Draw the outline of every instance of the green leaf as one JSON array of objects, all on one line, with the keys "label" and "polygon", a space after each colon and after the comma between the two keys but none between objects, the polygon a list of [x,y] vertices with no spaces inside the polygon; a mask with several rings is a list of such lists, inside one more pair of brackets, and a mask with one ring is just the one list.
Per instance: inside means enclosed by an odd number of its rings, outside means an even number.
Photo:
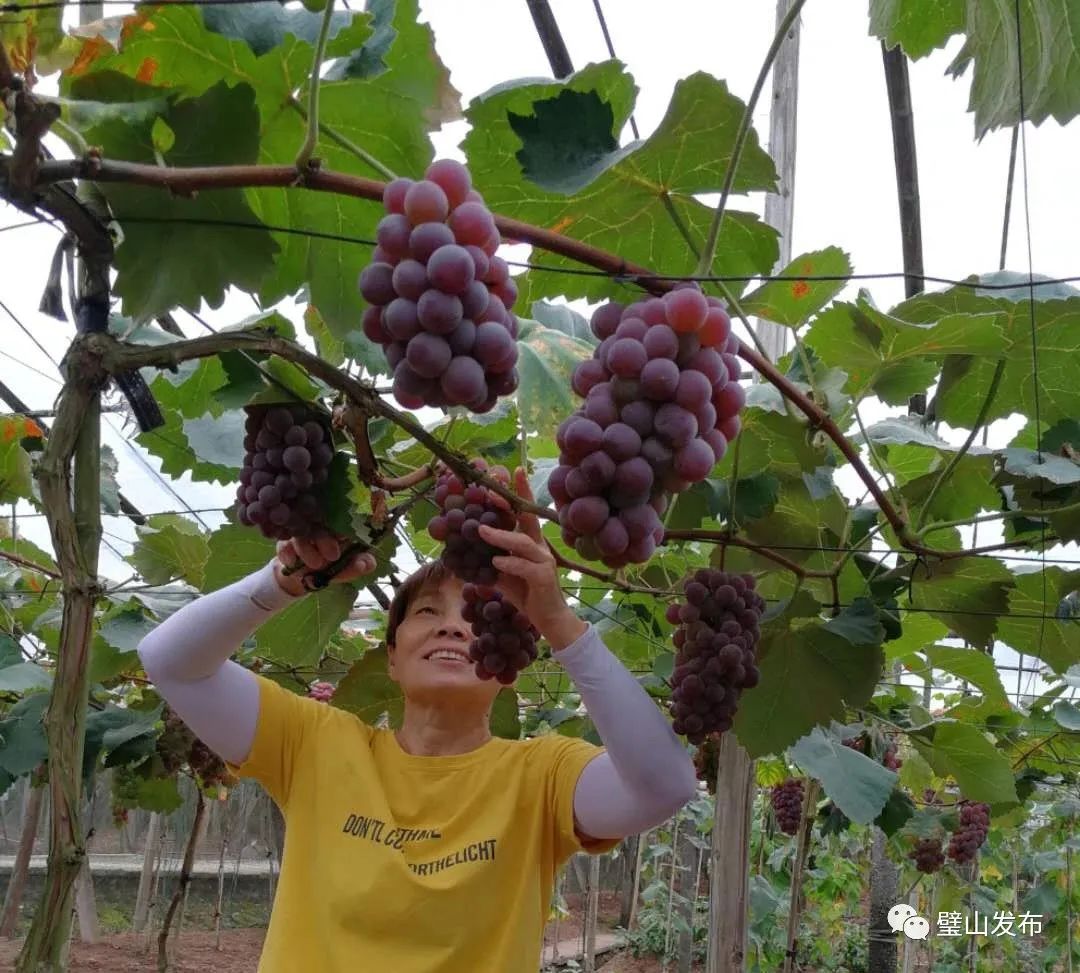
[{"label": "green leaf", "polygon": [[533,303],[531,310],[532,319],[546,327],[560,332],[594,347],[599,343],[592,331],[589,322],[585,317],[564,304],[555,304],[542,300]]},{"label": "green leaf", "polygon": [[[188,441],[185,429],[185,421],[179,413],[163,405],[161,409],[165,424],[158,428],[138,434],[135,438],[138,443],[160,459],[162,472],[171,476],[178,477],[189,474],[192,480],[206,482],[210,481],[228,485],[234,484],[242,461],[243,450],[229,460],[236,465],[221,465],[204,461],[199,458]],[[197,424],[194,428],[197,437],[207,430],[209,439],[212,444],[216,436],[210,427],[214,420],[210,419]],[[235,428],[236,416],[226,421],[226,430]],[[215,449],[220,452],[220,444]]]},{"label": "green leaf", "polygon": [[14,638],[4,633],[0,633],[0,668],[20,664],[23,660],[19,645]]},{"label": "green leaf", "polygon": [[750,521],[762,518],[770,514],[778,502],[782,485],[781,479],[768,473],[761,473],[754,476],[741,478],[736,481],[734,492],[734,507],[732,508],[728,480],[705,481],[715,489],[716,497],[715,507],[710,508],[710,513],[715,517],[727,519],[730,512],[733,523],[740,526]]},{"label": "green leaf", "polygon": [[139,780],[135,806],[143,810],[165,814],[170,814],[182,807],[184,802],[179,792],[176,776],[147,778]]},{"label": "green leaf", "polygon": [[843,609],[840,613],[825,623],[824,629],[845,639],[853,645],[865,645],[874,646],[879,645],[884,641],[885,631],[879,619],[879,612],[873,601],[861,596]]},{"label": "green leaf", "polygon": [[[207,6],[202,12],[206,28],[215,33],[244,42],[258,58],[268,54],[280,54],[281,48],[299,40],[314,48],[323,19],[320,15],[301,9],[291,9],[269,4],[225,4],[216,6]],[[338,58],[354,53],[372,36],[369,14],[338,11],[331,15],[326,52],[327,58]]]},{"label": "green leaf", "polygon": [[498,693],[493,704],[490,719],[490,729],[493,735],[513,740],[519,739],[521,735],[521,725],[518,695],[512,687],[504,687]]},{"label": "green leaf", "polygon": [[928,3],[924,0],[870,0],[870,32],[884,41],[888,49],[900,45],[909,58],[918,59],[943,46],[954,35],[963,31],[965,26],[965,0],[934,0]]},{"label": "green leaf", "polygon": [[[216,190],[188,198],[149,187],[110,183],[100,186],[124,232],[124,242],[116,249],[116,291],[123,299],[124,314],[147,319],[180,306],[197,313],[204,303],[220,308],[229,285],[254,291],[272,267],[277,247],[246,202],[241,190]],[[175,144],[163,154],[166,164],[178,166],[245,164],[257,162],[259,142],[259,117],[253,88],[245,83],[230,88],[222,81],[194,98],[172,100],[163,121],[175,135]],[[141,128],[117,125],[100,126],[87,134],[109,157],[131,162],[154,163],[152,122]],[[80,97],[94,97],[95,74],[76,86]],[[237,229],[235,224],[250,224],[252,228]],[[170,273],[161,273],[161,266],[169,266]]]},{"label": "green leaf", "polygon": [[[721,190],[745,106],[722,82],[700,72],[678,82],[664,119],[649,139],[615,150],[615,142],[633,107],[634,83],[618,61],[589,66],[561,81],[525,81],[500,86],[472,101],[465,115],[472,126],[463,143],[475,183],[494,211],[550,228],[643,265],[673,273],[692,272],[695,259],[671,213],[700,248],[714,213],[695,196]],[[722,228],[717,255],[710,273],[732,276],[768,273],[776,263],[776,232],[748,213],[728,211]],[[569,298],[607,299],[614,285],[605,278],[546,271],[527,273],[518,279],[526,307],[538,298],[559,292]],[[775,186],[776,170],[751,130],[738,168],[733,192],[768,191]],[[586,132],[576,129],[565,146],[560,145],[565,105],[590,105]],[[522,167],[523,130],[528,140],[525,158],[531,172],[542,170],[543,187],[532,181]],[[546,254],[544,265],[569,270],[573,262]],[[599,130],[610,117],[608,133]]]},{"label": "green leaf", "polygon": [[[1053,713],[1055,719],[1064,729],[1074,732],[1080,731],[1080,708],[1068,701],[1059,700],[1054,704]],[[0,678],[2,678],[4,671],[0,669]]]},{"label": "green leaf", "polygon": [[883,830],[887,836],[892,836],[902,829],[907,822],[914,816],[915,808],[912,798],[897,786],[891,793],[882,812],[875,821],[875,825]]},{"label": "green leaf", "polygon": [[[254,636],[259,654],[286,665],[309,665],[318,662],[324,646],[348,616],[356,597],[356,589],[353,585],[335,583],[322,590],[299,599],[257,629]],[[209,557],[205,570],[204,588],[208,591],[217,590],[265,566],[274,557],[275,545],[254,529],[236,525],[225,525],[209,537]]]},{"label": "green leaf", "polygon": [[[331,333],[322,317],[313,305],[308,305],[304,312],[304,318],[305,330],[315,343],[317,355],[336,367],[345,362],[345,348],[344,343]],[[369,345],[379,354],[379,349],[361,333],[357,333],[360,338]],[[375,368],[371,371],[378,372],[379,368]],[[362,364],[367,365],[366,361],[362,360]]]},{"label": "green leaf", "polygon": [[43,668],[34,662],[20,662],[0,669],[0,692],[7,692],[22,693],[36,689],[47,689],[51,687],[53,680],[53,676]]},{"label": "green leaf", "polygon": [[779,280],[771,281],[741,298],[740,303],[746,314],[762,317],[773,323],[797,328],[829,303],[845,287],[845,281],[852,271],[849,256],[837,247],[830,247],[825,250],[804,254],[796,258],[779,273],[779,277],[837,277],[836,281]]},{"label": "green leaf", "polygon": [[819,725],[843,719],[846,705],[860,706],[872,696],[881,671],[883,656],[880,647],[857,646],[815,623],[796,629],[764,632],[758,648],[761,678],[758,686],[741,699],[734,726],[739,741],[753,757],[779,752]]},{"label": "green leaf", "polygon": [[[19,440],[12,435],[11,439],[0,438],[0,504],[8,504],[20,499],[30,499],[33,495],[30,455],[21,446]],[[0,433],[7,435],[9,430],[13,430],[14,426],[4,425],[0,427]]]},{"label": "green leaf", "polygon": [[94,639],[91,645],[91,650],[88,677],[91,684],[104,683],[129,670],[138,668],[140,664],[137,653],[130,650],[121,650],[111,645],[99,636]]},{"label": "green leaf", "polygon": [[934,614],[960,637],[979,645],[987,645],[999,626],[998,617],[1008,610],[1013,575],[999,560],[986,557],[963,557],[949,560],[935,565],[930,569],[920,563],[912,569],[911,606]]},{"label": "green leaf", "polygon": [[45,709],[50,698],[47,693],[35,693],[24,698],[9,710],[6,718],[0,720],[0,769],[15,777],[32,772],[47,759],[48,751],[43,722]]},{"label": "green leaf", "polygon": [[1015,586],[1008,594],[1008,614],[1001,618],[998,628],[999,637],[1019,652],[1036,657],[1047,663],[1056,673],[1063,674],[1073,665],[1080,662],[1080,620],[1071,618],[1059,619],[1055,617],[1057,606],[1066,596],[1080,588],[1080,571],[1070,572],[1055,566],[1045,568],[1045,600],[1043,586],[1043,573],[1041,569],[1015,576]]},{"label": "green leaf", "polygon": [[559,331],[525,319],[520,319],[518,343],[519,357],[517,367],[520,379],[516,400],[522,423],[527,430],[551,437],[563,419],[575,410],[580,403],[570,385],[571,376],[576,364],[592,356],[592,347],[583,341]]},{"label": "green leaf", "polygon": [[204,567],[209,556],[207,537],[190,519],[177,515],[152,515],[145,525],[137,527],[138,540],[127,559],[148,584],[163,585],[180,578],[195,587],[201,587]]},{"label": "green leaf", "polygon": [[1012,770],[1008,758],[996,748],[979,729],[973,725],[951,721],[938,721],[927,729],[914,731],[908,736],[939,776],[951,775],[955,778],[964,797],[970,800],[994,804],[1016,802],[1017,798]]},{"label": "green leaf", "polygon": [[240,471],[245,451],[243,447],[245,415],[237,410],[229,410],[218,416],[208,415],[200,418],[183,421],[183,433],[196,457],[204,463],[234,471]]},{"label": "green leaf", "polygon": [[1027,478],[1040,480],[1052,485],[1072,485],[1080,483],[1080,465],[1068,458],[1034,450],[1013,447],[1005,449],[1002,454],[1004,471],[1012,477]]},{"label": "green leaf", "polygon": [[924,650],[927,661],[932,668],[942,670],[977,687],[986,698],[1002,704],[1008,704],[1008,699],[992,656],[973,648],[964,648],[941,645],[933,645]]},{"label": "green leaf", "polygon": [[[957,78],[973,65],[969,110],[974,112],[976,133],[980,139],[990,130],[1016,124],[1020,119],[1020,105],[1024,106],[1024,119],[1037,125],[1051,116],[1063,126],[1080,112],[1080,19],[1075,4],[1066,0],[1027,0],[1019,5],[1020,26],[1016,22],[1017,14],[1013,4],[1001,0],[993,3],[968,2],[967,6],[966,43],[948,69]],[[1017,69],[1018,60],[1024,65],[1022,79]],[[1020,51],[1016,49],[1019,35]]]},{"label": "green leaf", "polygon": [[152,145],[155,151],[163,155],[171,151],[175,144],[175,134],[164,118],[156,117],[152,125],[151,132]]},{"label": "green leaf", "polygon": [[404,699],[400,685],[389,677],[387,670],[388,656],[385,648],[368,650],[360,660],[355,663],[338,685],[333,701],[334,705],[354,714],[367,723],[374,725],[386,714],[392,728],[400,725],[404,709]]},{"label": "green leaf", "polygon": [[885,807],[897,779],[897,774],[871,759],[845,746],[836,738],[815,727],[810,733],[800,739],[790,750],[791,758],[808,774],[820,781],[825,792],[846,816],[857,823],[868,824],[876,819]]},{"label": "green leaf", "polygon": [[146,617],[138,607],[125,607],[112,609],[102,621],[99,627],[100,637],[111,646],[122,652],[134,652],[142,640],[155,628],[157,623]]}]

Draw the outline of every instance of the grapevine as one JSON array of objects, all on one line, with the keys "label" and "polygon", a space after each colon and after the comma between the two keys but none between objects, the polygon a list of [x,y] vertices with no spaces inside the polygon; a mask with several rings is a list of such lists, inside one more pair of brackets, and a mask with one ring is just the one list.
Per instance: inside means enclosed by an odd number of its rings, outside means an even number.
[{"label": "grapevine", "polygon": [[558,510],[563,539],[582,556],[615,568],[648,561],[665,536],[661,519],[674,495],[705,479],[741,430],[739,413],[745,402],[731,321],[719,299],[704,296],[694,285],[681,285],[666,295],[623,306],[613,303],[602,305],[591,318],[591,328],[600,342],[592,358],[577,365],[571,386],[585,401],[558,429],[559,464],[549,477],[549,489]]},{"label": "grapevine", "polygon": [[244,444],[245,452],[237,494],[237,513],[241,524],[258,526],[264,536],[271,538],[309,537],[325,530],[322,510],[315,490],[327,480],[334,453],[329,428],[318,412],[305,404],[287,406],[247,407]]},{"label": "grapevine", "polygon": [[[437,481],[434,498],[440,512],[429,522],[428,531],[432,538],[445,544],[441,559],[450,570],[464,581],[489,586],[495,583],[498,573],[491,562],[501,550],[484,541],[479,534],[480,525],[486,525],[512,531],[518,520],[506,499],[479,484],[466,484],[454,472],[444,471]],[[510,475],[506,468],[499,466],[489,469],[483,460],[478,459],[472,464],[501,483],[509,485]]]},{"label": "grapevine", "polygon": [[778,826],[782,832],[788,835],[793,835],[797,833],[802,819],[802,812],[804,800],[804,781],[799,778],[789,778],[772,788],[770,798]]},{"label": "grapevine", "polygon": [[387,184],[382,200],[387,213],[376,228],[378,245],[359,279],[359,290],[369,305],[361,324],[366,337],[381,345],[393,377],[393,395],[404,408],[463,406],[476,413],[490,412],[499,397],[517,390],[517,320],[511,312],[518,293],[505,261],[495,254],[501,240],[493,216],[472,186],[467,168],[445,158],[432,163],[422,180],[397,179]]},{"label": "grapevine", "polygon": [[959,825],[952,835],[948,847],[948,857],[958,864],[964,864],[973,860],[977,851],[985,841],[988,832],[990,820],[990,808],[986,803],[968,803],[961,805]]},{"label": "grapevine", "polygon": [[465,601],[463,616],[470,623],[474,637],[469,649],[470,657],[475,666],[477,676],[486,680],[494,678],[508,686],[516,679],[517,674],[538,657],[536,645],[539,633],[526,615],[509,602],[496,590],[467,583],[462,590]]},{"label": "grapevine", "polygon": [[757,685],[760,677],[754,650],[759,637],[759,622],[766,603],[755,590],[755,579],[749,575],[737,575],[711,569],[699,569],[684,585],[685,602],[668,606],[667,619],[678,627],[673,637],[677,652],[672,680],[672,713],[674,730],[698,746],[710,733],[721,733],[731,728],[741,692]]}]

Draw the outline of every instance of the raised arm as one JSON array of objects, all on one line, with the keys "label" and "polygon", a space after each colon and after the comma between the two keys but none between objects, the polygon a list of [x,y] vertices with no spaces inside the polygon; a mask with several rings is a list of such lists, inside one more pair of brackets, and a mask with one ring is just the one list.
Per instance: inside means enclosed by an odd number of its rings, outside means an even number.
[{"label": "raised arm", "polygon": [[[620,838],[662,823],[694,796],[698,786],[692,759],[653,700],[603,643],[596,629],[578,618],[566,603],[559,584],[555,561],[542,536],[537,519],[530,514],[519,517],[520,530],[511,532],[481,526],[482,539],[509,552],[492,560],[500,574],[499,585],[513,602],[524,611],[552,646],[556,660],[562,664],[573,680],[607,750],[591,761],[581,774],[575,790],[574,809],[579,832],[591,838]],[[531,499],[528,482],[521,470],[516,471],[516,492]]]},{"label": "raised arm", "polygon": [[[341,551],[336,541],[305,545],[294,541],[279,546],[278,557],[256,572],[224,588],[201,597],[172,615],[142,640],[137,650],[149,680],[188,726],[212,750],[231,763],[240,764],[247,758],[254,740],[259,712],[259,693],[255,675],[230,659],[246,637],[304,593],[298,577],[281,575],[282,559],[291,561],[299,556],[309,568],[318,569],[336,558]],[[369,553],[335,580],[345,580],[373,570],[374,560]]]}]

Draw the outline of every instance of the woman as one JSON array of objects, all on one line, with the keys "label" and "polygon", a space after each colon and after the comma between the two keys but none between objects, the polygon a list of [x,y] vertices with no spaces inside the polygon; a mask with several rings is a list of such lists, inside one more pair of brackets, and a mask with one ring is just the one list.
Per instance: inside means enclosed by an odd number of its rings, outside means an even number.
[{"label": "woman", "polygon": [[[286,541],[267,567],[178,611],[144,639],[138,650],[149,678],[189,727],[240,776],[258,779],[281,808],[287,824],[282,869],[259,973],[374,971],[393,973],[531,973],[537,969],[556,870],[575,852],[606,853],[622,838],[661,823],[692,798],[698,788],[692,760],[653,700],[605,646],[594,628],[573,614],[560,591],[557,568],[534,516],[525,515],[517,532],[483,527],[484,539],[508,553],[495,559],[500,590],[533,621],[573,680],[605,746],[553,734],[522,742],[491,737],[489,713],[500,684],[478,678],[467,654],[472,634],[462,615],[462,584],[436,561],[401,584],[391,605],[387,633],[389,677],[399,684],[404,703],[400,730],[375,729],[344,710],[298,696],[228,659],[257,626],[305,594],[299,576],[281,571],[299,558],[312,571],[325,567],[341,554],[336,540]],[[374,571],[374,558],[366,553],[336,579],[345,581]],[[514,474],[519,494],[531,498],[524,472]]]}]

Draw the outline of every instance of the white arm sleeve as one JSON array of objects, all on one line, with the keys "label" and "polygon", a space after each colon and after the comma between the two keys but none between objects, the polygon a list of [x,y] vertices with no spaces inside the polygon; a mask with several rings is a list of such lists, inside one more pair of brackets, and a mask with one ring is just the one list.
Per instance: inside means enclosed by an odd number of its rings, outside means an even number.
[{"label": "white arm sleeve", "polygon": [[592,624],[582,636],[554,656],[571,677],[607,751],[588,763],[578,779],[573,804],[579,830],[592,838],[617,838],[635,834],[664,822],[696,795],[698,787],[693,761],[657,705],[627,669],[608,649]]},{"label": "white arm sleeve", "polygon": [[273,563],[227,587],[200,597],[171,616],[142,640],[137,649],[148,679],[190,728],[211,750],[230,763],[241,764],[248,756],[254,741],[259,711],[259,687],[254,674],[228,658],[255,629],[298,598],[284,591],[274,578]]}]

